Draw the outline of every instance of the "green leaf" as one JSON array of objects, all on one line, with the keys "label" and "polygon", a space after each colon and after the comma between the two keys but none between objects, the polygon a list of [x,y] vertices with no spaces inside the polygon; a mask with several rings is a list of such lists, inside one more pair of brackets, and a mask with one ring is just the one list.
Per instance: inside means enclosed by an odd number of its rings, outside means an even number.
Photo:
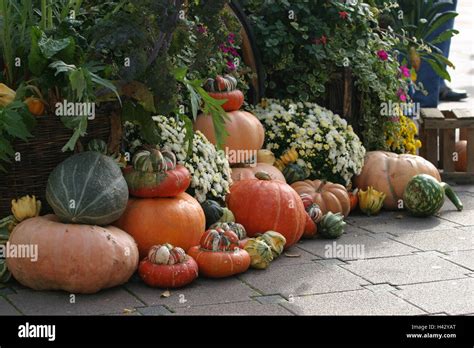
[{"label": "green leaf", "polygon": [[441,13],[435,16],[428,25],[430,29],[425,33],[423,37],[426,38],[437,29],[442,25],[448,21],[455,18],[458,14],[457,12],[451,11],[446,11],[448,12]]},{"label": "green leaf", "polygon": [[186,133],[184,141],[188,143],[187,156],[191,156],[192,155],[193,145],[194,133],[193,124],[191,120],[185,115],[180,113],[179,118],[184,122],[185,126]]},{"label": "green leaf", "polygon": [[77,117],[61,117],[61,121],[67,126],[65,127],[71,128],[71,122],[73,122],[77,125],[74,128],[74,132],[72,136],[67,143],[63,146],[62,151],[64,152],[69,151],[74,151],[75,146],[79,138],[86,134],[88,122],[88,118],[84,116]]},{"label": "green leaf", "polygon": [[155,121],[153,121],[151,113],[147,111],[140,105],[134,103],[130,101],[126,101],[123,106],[122,113],[122,121],[127,121],[135,123],[140,125],[141,131],[141,135],[148,144],[159,144],[161,139],[159,131]]},{"label": "green leaf", "polygon": [[435,45],[436,44],[441,43],[452,38],[455,35],[459,34],[459,31],[454,29],[450,29],[442,33],[437,37],[433,40],[432,39],[431,44]]},{"label": "green leaf", "polygon": [[451,78],[448,72],[446,71],[445,66],[442,65],[437,61],[433,59],[425,58],[424,61],[428,62],[428,63],[436,73],[439,76],[444,79],[448,81],[451,81]]},{"label": "green leaf", "polygon": [[0,121],[3,125],[4,130],[9,134],[14,137],[19,138],[25,141],[27,140],[27,138],[32,136],[28,129],[23,121],[21,114],[17,111],[9,108],[5,108],[1,115]]},{"label": "green leaf", "polygon": [[70,72],[68,77],[69,79],[70,85],[75,94],[77,101],[81,101],[83,99],[84,93],[84,92],[87,88],[87,81],[83,70],[82,69],[78,69]]},{"label": "green leaf", "polygon": [[71,45],[71,39],[67,38],[56,40],[52,38],[48,37],[43,33],[42,33],[41,37],[38,42],[38,46],[42,54],[45,58],[49,59],[66,48]]},{"label": "green leaf", "polygon": [[38,27],[32,27],[31,32],[31,39],[30,52],[28,56],[28,63],[29,69],[35,76],[40,76],[44,70],[47,66],[48,62],[46,58],[42,54],[40,49],[38,45],[38,41],[39,41],[43,33]]},{"label": "green leaf", "polygon": [[176,80],[182,82],[185,78],[187,74],[187,67],[177,67],[173,72],[173,74]]}]

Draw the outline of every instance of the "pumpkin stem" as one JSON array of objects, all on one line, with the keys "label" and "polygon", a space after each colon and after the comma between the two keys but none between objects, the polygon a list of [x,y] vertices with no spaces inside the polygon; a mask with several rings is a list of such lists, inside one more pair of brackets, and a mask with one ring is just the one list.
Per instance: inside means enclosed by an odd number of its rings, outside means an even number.
[{"label": "pumpkin stem", "polygon": [[260,180],[263,180],[268,181],[272,180],[271,176],[266,172],[264,171],[260,171],[256,173],[255,172],[255,177]]}]

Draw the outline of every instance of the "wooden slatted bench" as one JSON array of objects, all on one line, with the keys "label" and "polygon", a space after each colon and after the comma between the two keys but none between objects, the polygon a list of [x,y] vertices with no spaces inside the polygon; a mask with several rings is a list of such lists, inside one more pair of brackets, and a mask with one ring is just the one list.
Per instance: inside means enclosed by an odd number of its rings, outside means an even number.
[{"label": "wooden slatted bench", "polygon": [[[423,144],[420,150],[420,155],[435,165],[440,171],[443,180],[452,181],[459,183],[474,183],[474,111],[466,109],[454,109],[451,111],[442,111],[430,108],[421,110],[420,138]],[[460,140],[467,140],[467,172],[455,172],[455,161],[460,158],[455,149],[456,143],[456,129],[460,130]]]}]

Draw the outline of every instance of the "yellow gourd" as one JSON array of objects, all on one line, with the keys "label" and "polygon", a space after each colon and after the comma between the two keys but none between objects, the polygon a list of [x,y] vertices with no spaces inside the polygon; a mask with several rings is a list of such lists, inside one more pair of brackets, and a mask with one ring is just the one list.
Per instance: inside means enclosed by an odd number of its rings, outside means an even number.
[{"label": "yellow gourd", "polygon": [[16,220],[20,222],[26,219],[35,217],[39,216],[41,208],[41,201],[36,199],[35,195],[31,197],[28,195],[21,198],[17,200],[12,200],[11,205],[12,203],[12,212]]},{"label": "yellow gourd", "polygon": [[385,193],[377,191],[371,186],[369,186],[366,191],[359,190],[358,194],[359,200],[359,206],[362,212],[368,215],[375,215],[379,213],[383,205],[386,195]]},{"label": "yellow gourd", "polygon": [[13,102],[16,96],[16,92],[4,84],[2,83],[0,83],[0,106],[6,106],[12,102]]},{"label": "yellow gourd", "polygon": [[249,239],[246,243],[244,248],[250,256],[251,260],[251,267],[258,269],[266,269],[270,263],[273,259],[273,255],[272,250],[269,245],[268,245],[263,241],[258,239]]}]

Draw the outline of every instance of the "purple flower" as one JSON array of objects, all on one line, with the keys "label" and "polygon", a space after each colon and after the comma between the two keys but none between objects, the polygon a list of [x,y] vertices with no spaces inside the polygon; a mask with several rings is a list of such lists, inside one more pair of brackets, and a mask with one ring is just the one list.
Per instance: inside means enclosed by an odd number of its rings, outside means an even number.
[{"label": "purple flower", "polygon": [[401,66],[400,67],[401,72],[404,77],[411,77],[410,69],[405,65]]},{"label": "purple flower", "polygon": [[233,44],[235,43],[235,35],[234,33],[230,33],[228,36],[227,41],[228,43]]},{"label": "purple flower", "polygon": [[235,56],[233,57],[238,56],[238,53],[236,49],[232,47],[231,47],[229,51],[231,55]]},{"label": "purple flower", "polygon": [[377,53],[378,57],[383,61],[389,60],[388,59],[388,53],[384,50],[379,50]]},{"label": "purple flower", "polygon": [[197,29],[198,33],[202,34],[206,34],[207,32],[207,28],[203,25],[198,25]]}]

